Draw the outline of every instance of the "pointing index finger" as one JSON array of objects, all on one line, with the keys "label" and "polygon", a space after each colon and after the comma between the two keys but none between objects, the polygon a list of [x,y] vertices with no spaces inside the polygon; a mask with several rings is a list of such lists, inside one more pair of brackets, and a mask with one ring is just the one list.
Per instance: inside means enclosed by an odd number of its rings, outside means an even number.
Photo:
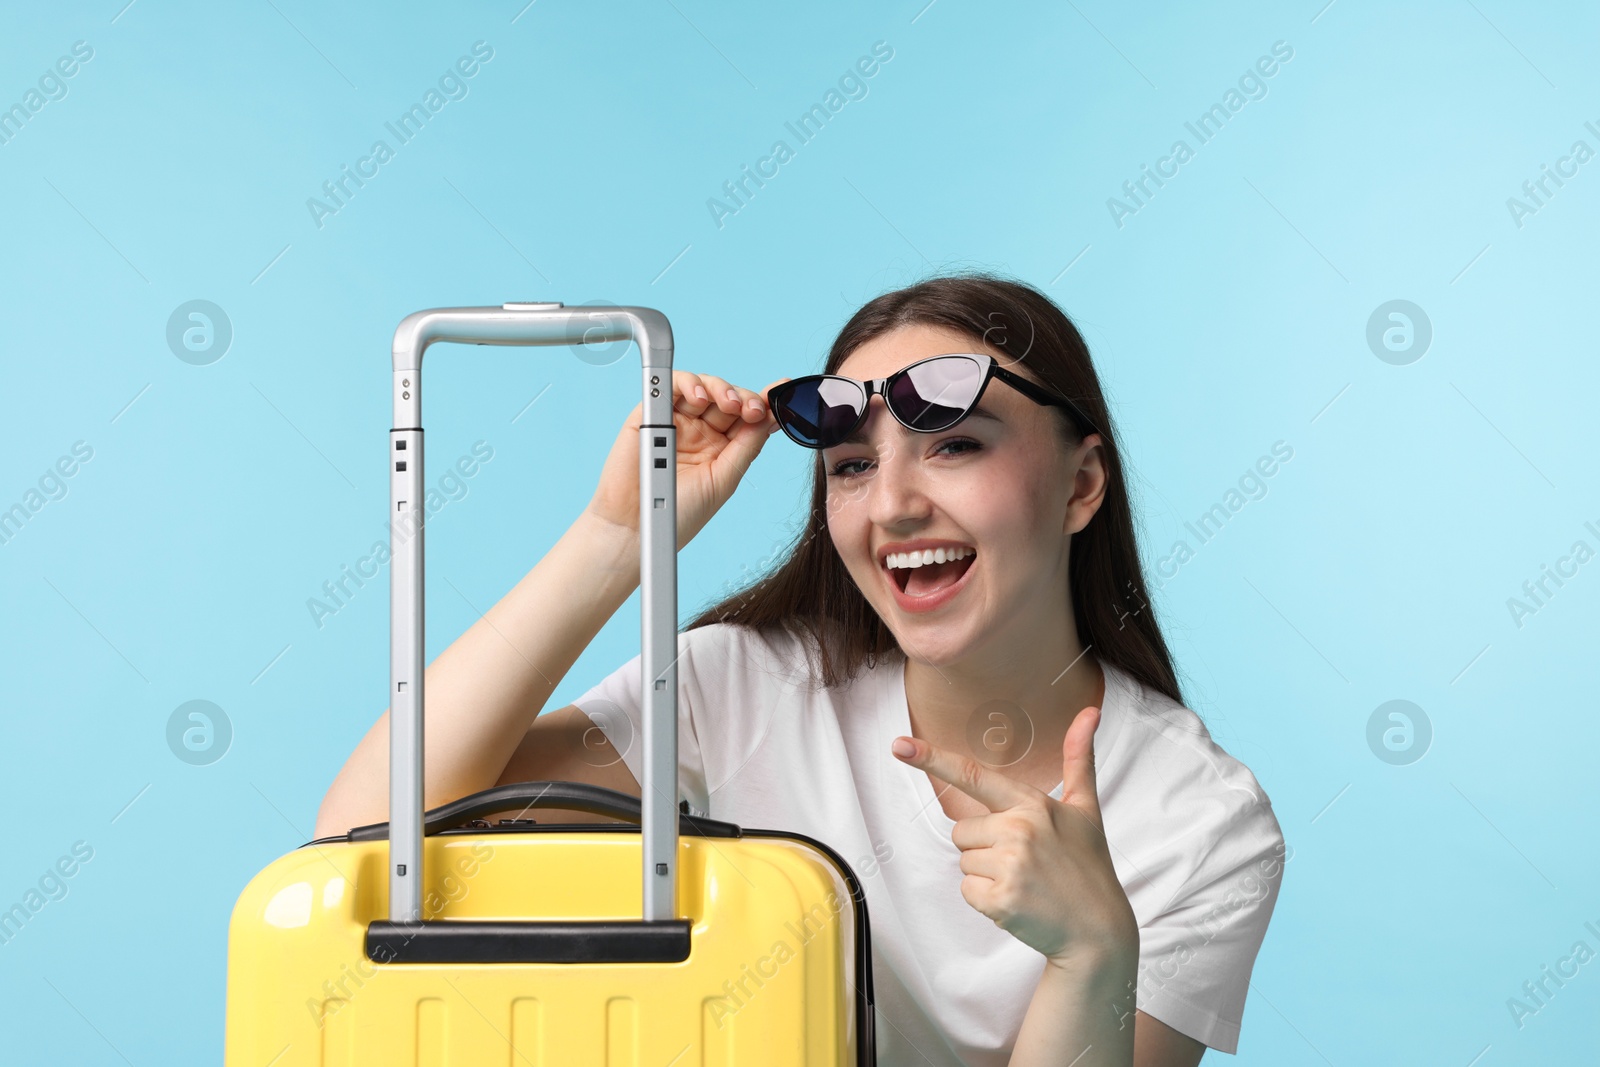
[{"label": "pointing index finger", "polygon": [[[1030,786],[985,767],[976,760],[932,745],[923,740],[901,736],[894,740],[895,755],[904,762],[927,772],[957,788],[986,806],[993,812],[1005,810],[1035,795],[1044,795]],[[908,742],[915,750],[903,756],[901,751]]]}]

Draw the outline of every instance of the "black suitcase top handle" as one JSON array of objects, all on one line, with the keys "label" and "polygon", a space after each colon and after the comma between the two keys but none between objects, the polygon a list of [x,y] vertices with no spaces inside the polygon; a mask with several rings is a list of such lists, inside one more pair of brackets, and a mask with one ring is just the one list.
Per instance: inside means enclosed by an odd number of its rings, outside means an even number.
[{"label": "black suitcase top handle", "polygon": [[[423,822],[425,836],[457,828],[488,814],[514,809],[550,808],[579,811],[606,816],[637,825],[642,821],[641,799],[619,791],[586,783],[565,781],[532,781],[502,785],[469,795],[426,812]],[[736,824],[689,815],[680,803],[679,833],[704,837],[738,838],[742,830]],[[352,842],[388,839],[389,823],[385,821],[351,829],[345,839]]]}]

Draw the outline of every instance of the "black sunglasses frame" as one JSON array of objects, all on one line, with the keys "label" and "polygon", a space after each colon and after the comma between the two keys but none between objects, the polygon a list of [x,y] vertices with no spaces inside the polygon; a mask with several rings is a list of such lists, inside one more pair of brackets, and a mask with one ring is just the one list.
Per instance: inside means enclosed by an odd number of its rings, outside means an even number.
[{"label": "black sunglasses frame", "polygon": [[[863,391],[864,399],[859,415],[853,423],[839,432],[841,442],[857,429],[865,419],[870,409],[870,400],[875,394],[883,397],[885,406],[896,421],[909,430],[924,433],[944,432],[960,423],[981,400],[991,380],[999,379],[1038,404],[1064,408],[1077,424],[1084,437],[1093,434],[1105,436],[1077,403],[1044,389],[1022,376],[1003,367],[987,353],[961,353],[935,355],[908,365],[886,378],[862,380],[831,374],[808,375],[774,387],[766,394],[766,403],[788,438],[803,447],[822,450],[837,444],[814,444],[799,439],[789,428],[785,419],[778,414],[782,400],[792,389],[808,383],[830,380],[849,382]],[[931,361],[953,357],[976,359],[984,368],[983,377],[970,404],[946,426],[925,430],[909,425],[895,409],[890,400],[889,386],[914,368]]]}]

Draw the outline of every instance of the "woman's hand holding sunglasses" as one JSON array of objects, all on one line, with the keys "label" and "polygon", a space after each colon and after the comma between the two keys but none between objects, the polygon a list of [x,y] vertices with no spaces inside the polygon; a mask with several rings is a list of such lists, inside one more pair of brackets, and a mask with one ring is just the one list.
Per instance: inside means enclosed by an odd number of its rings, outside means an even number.
[{"label": "woman's hand holding sunglasses", "polygon": [[[779,428],[765,401],[765,394],[734,386],[720,377],[675,369],[672,373],[674,421],[676,429],[677,469],[677,548],[683,548],[729,498],[771,434]],[[636,406],[622,428],[605,463],[597,489],[588,510],[598,518],[637,531],[639,527],[638,433],[642,420],[642,404]],[[790,379],[784,378],[770,384],[767,389]]]}]

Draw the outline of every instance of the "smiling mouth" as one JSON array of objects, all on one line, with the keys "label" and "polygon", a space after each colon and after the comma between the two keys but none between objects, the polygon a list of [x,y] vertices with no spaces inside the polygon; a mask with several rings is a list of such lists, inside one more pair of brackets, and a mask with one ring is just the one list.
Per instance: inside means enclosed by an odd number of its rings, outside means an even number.
[{"label": "smiling mouth", "polygon": [[[918,562],[915,554],[892,554],[886,566],[890,579],[907,596],[917,598],[929,596],[958,582],[975,561],[976,551],[969,548],[961,558],[936,562]],[[929,554],[923,553],[920,560],[927,560]]]}]

